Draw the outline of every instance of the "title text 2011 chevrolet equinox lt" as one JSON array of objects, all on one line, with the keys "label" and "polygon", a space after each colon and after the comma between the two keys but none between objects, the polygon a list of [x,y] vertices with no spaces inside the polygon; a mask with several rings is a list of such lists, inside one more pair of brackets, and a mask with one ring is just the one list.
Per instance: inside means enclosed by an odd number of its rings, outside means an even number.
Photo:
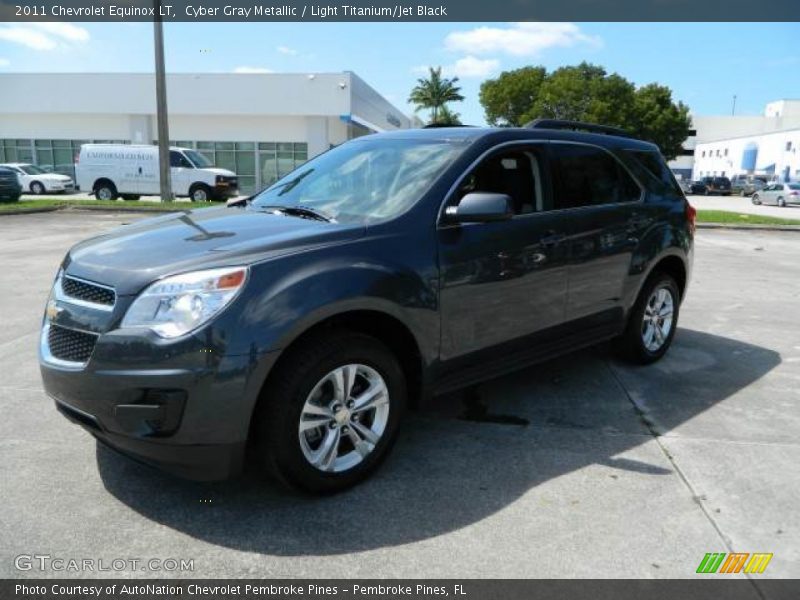
[{"label": "title text 2011 chevrolet equinox lt", "polygon": [[238,472],[246,453],[281,481],[315,493],[342,489],[364,478],[388,455],[405,409],[432,395],[470,385],[551,357],[612,338],[629,359],[645,364],[663,357],[673,338],[692,263],[694,214],[656,147],[609,128],[567,122],[541,121],[516,129],[437,128],[379,134],[353,140],[318,156],[254,197],[234,205],[196,210],[140,221],[76,245],[65,256],[48,301],[39,347],[44,385],[61,412],[108,445],[142,461],[194,479],[221,479]]}]

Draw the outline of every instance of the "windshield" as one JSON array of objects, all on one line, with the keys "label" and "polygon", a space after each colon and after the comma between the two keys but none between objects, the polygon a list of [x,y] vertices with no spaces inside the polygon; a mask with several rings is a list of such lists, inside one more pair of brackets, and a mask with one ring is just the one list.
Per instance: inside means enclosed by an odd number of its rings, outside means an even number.
[{"label": "windshield", "polygon": [[430,186],[443,169],[450,165],[463,149],[461,145],[447,142],[400,139],[373,138],[350,142],[329,151],[301,166],[266,190],[254,197],[252,205],[256,207],[304,207],[309,208],[337,221],[361,221],[369,219],[384,219],[397,216],[412,206]]},{"label": "windshield", "polygon": [[29,175],[38,175],[47,174],[47,172],[39,167],[34,165],[19,165],[19,169]]},{"label": "windshield", "polygon": [[184,155],[193,163],[196,168],[208,168],[213,167],[213,163],[210,161],[202,154],[194,150],[183,150]]}]

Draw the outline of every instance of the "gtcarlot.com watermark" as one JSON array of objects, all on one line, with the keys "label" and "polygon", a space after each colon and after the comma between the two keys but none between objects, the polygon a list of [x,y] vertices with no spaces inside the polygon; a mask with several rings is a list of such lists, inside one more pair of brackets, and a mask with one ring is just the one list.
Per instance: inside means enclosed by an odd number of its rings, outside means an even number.
[{"label": "gtcarlot.com watermark", "polygon": [[71,572],[82,573],[105,572],[194,572],[194,559],[172,558],[70,558],[55,556],[47,554],[20,554],[14,558],[14,566],[19,571],[50,572]]}]

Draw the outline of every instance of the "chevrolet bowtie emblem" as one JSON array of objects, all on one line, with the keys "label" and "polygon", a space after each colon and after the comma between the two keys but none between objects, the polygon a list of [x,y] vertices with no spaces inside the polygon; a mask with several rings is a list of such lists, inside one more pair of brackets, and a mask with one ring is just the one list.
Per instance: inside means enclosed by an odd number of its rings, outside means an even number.
[{"label": "chevrolet bowtie emblem", "polygon": [[54,320],[57,316],[63,309],[57,305],[55,301],[52,300],[47,303],[46,309],[46,318],[50,321]]}]

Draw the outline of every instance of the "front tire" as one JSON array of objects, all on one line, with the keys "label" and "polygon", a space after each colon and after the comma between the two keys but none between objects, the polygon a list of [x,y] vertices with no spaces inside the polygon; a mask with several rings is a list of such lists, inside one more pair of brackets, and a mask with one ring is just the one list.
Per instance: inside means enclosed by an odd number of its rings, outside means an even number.
[{"label": "front tire", "polygon": [[751,200],[754,205],[759,205],[762,203],[758,194],[754,194],[752,197],[752,200]]},{"label": "front tire", "polygon": [[254,418],[255,445],[259,461],[266,472],[289,486],[313,493],[332,493],[352,486],[369,476],[387,456],[396,438],[406,403],[406,384],[403,371],[395,355],[381,342],[367,335],[339,330],[309,338],[278,363],[264,391]]},{"label": "front tire", "polygon": [[46,191],[46,189],[42,183],[37,181],[35,181],[30,184],[30,190],[32,194],[37,195],[43,195]]},{"label": "front tire", "polygon": [[118,194],[117,190],[113,184],[109,183],[99,183],[95,189],[95,196],[96,200],[103,201],[110,201],[118,199]]},{"label": "front tire", "polygon": [[203,184],[194,184],[188,193],[192,202],[211,202],[213,195],[212,189],[207,186]]},{"label": "front tire", "polygon": [[680,292],[674,279],[666,273],[658,272],[652,274],[644,286],[630,315],[626,329],[617,341],[617,349],[624,358],[639,364],[650,364],[662,358],[671,345],[677,327],[680,305]]}]

